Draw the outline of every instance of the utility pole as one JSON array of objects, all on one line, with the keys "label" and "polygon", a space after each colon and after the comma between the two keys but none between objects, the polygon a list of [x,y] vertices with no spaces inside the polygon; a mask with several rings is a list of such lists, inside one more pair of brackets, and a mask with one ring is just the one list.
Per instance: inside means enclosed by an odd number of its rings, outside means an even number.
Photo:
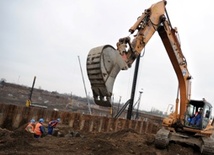
[{"label": "utility pole", "polygon": [[82,77],[83,82],[84,86],[85,93],[86,95],[88,107],[90,115],[91,115],[91,109],[88,97],[86,88],[83,74],[81,65],[79,55],[78,57],[79,63]]}]

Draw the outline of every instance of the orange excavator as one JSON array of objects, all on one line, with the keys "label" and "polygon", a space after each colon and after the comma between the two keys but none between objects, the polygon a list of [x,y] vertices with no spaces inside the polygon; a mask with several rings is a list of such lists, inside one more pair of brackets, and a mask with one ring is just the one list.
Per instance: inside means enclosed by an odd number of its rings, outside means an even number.
[{"label": "orange excavator", "polygon": [[[114,82],[116,77],[120,70],[126,70],[132,66],[132,64],[141,53],[144,48],[156,31],[157,31],[161,39],[177,76],[179,88],[175,106],[175,111],[173,112],[167,117],[163,119],[162,128],[157,133],[155,137],[155,146],[159,148],[166,148],[171,141],[183,143],[198,147],[201,153],[214,155],[214,122],[212,119],[212,105],[204,99],[200,100],[194,100],[190,99],[190,87],[192,78],[187,67],[187,62],[182,52],[178,37],[178,33],[177,29],[172,27],[166,8],[167,0],[162,0],[152,5],[150,8],[146,9],[129,30],[134,39],[127,37],[121,38],[116,45],[116,49],[110,45],[99,46],[90,50],[87,59],[87,72],[91,86],[95,103],[100,106],[111,107],[111,99]],[[200,115],[198,112],[197,118],[193,116],[200,108]]]}]

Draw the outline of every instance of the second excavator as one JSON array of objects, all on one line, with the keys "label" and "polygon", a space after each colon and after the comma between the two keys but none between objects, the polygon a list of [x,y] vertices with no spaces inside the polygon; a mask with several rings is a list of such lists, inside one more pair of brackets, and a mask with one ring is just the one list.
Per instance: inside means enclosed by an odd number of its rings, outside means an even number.
[{"label": "second excavator", "polygon": [[[172,27],[166,8],[167,1],[163,0],[152,5],[150,8],[146,9],[129,30],[134,39],[127,37],[121,38],[116,45],[116,49],[110,45],[99,46],[90,50],[87,59],[87,71],[91,86],[95,103],[101,106],[111,107],[111,99],[114,82],[116,77],[120,70],[126,70],[132,66],[132,64],[140,54],[155,32],[158,32],[177,76],[179,88],[179,94],[176,100],[175,107],[175,111],[173,112],[167,117],[163,119],[162,128],[157,133],[155,139],[155,145],[159,148],[166,148],[171,141],[184,143],[198,147],[201,153],[214,155],[214,122],[211,118],[212,110],[212,105],[204,99],[200,100],[194,100],[190,99],[190,84],[192,78],[187,67],[187,62],[182,52],[178,37],[178,33],[177,29]],[[194,115],[197,111],[197,122],[195,115]],[[198,112],[200,108],[200,113]]]}]

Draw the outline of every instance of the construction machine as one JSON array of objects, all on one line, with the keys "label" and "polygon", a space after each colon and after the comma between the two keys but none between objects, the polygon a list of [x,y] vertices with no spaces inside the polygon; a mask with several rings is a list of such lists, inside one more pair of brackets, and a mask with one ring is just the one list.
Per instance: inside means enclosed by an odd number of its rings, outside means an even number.
[{"label": "construction machine", "polygon": [[[177,99],[175,105],[175,110],[167,117],[163,119],[162,128],[157,133],[155,137],[155,146],[159,148],[166,148],[171,141],[184,143],[198,147],[202,154],[214,154],[214,131],[213,120],[211,119],[212,109],[212,105],[204,99],[200,100],[194,100],[190,99],[191,76],[187,67],[187,62],[182,52],[180,43],[178,37],[178,33],[177,29],[172,27],[166,8],[167,0],[163,0],[151,5],[151,8],[146,9],[129,30],[130,34],[134,36],[132,40],[129,35],[128,37],[120,38],[116,45],[116,49],[110,45],[105,45],[93,48],[89,52],[87,59],[87,72],[91,86],[95,103],[100,106],[111,107],[111,99],[114,82],[116,77],[120,70],[126,70],[132,66],[132,64],[141,53],[144,48],[156,31],[157,31],[162,41],[173,67],[177,77],[179,86]],[[202,109],[201,118],[199,119],[199,123],[194,122],[193,115],[197,110]]]}]

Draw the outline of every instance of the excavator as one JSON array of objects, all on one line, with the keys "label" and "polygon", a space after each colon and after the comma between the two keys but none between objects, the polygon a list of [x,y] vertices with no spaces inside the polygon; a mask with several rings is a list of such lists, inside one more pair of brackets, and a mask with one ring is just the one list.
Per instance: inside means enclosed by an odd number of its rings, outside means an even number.
[{"label": "excavator", "polygon": [[[116,77],[121,70],[126,70],[131,67],[133,62],[139,57],[142,51],[153,35],[157,31],[160,37],[168,55],[177,77],[178,83],[178,93],[175,105],[175,110],[165,118],[163,120],[161,129],[155,134],[155,146],[158,148],[166,148],[170,142],[183,143],[196,147],[203,154],[210,154],[214,155],[214,119],[212,119],[212,105],[203,98],[202,100],[194,100],[190,99],[190,91],[192,77],[189,72],[187,66],[187,62],[182,52],[177,29],[172,27],[166,8],[167,0],[163,0],[151,5],[151,7],[145,10],[130,29],[129,28],[130,35],[124,38],[120,38],[116,45],[116,49],[110,45],[105,45],[93,48],[89,51],[86,64],[88,77],[90,82],[92,91],[93,93],[94,101],[98,106],[111,107],[111,99],[114,82]],[[201,111],[197,124],[194,115],[200,109]],[[129,36],[133,34],[133,39]]]}]

